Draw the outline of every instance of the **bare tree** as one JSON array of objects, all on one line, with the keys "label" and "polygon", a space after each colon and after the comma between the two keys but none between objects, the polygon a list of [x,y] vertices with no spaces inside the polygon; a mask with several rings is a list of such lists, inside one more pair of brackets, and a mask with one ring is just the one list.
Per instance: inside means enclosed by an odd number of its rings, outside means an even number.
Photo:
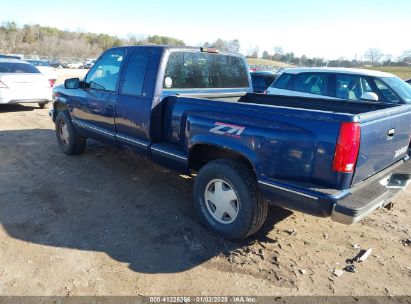
[{"label": "bare tree", "polygon": [[218,38],[215,42],[211,44],[208,42],[207,41],[204,45],[204,47],[210,47],[217,48],[218,50],[231,52],[238,53],[239,53],[240,49],[240,43],[238,39],[230,40],[229,41]]},{"label": "bare tree", "polygon": [[227,42],[227,51],[233,52],[235,53],[239,53],[240,49],[240,43],[238,39],[233,39],[235,40],[231,40]]},{"label": "bare tree", "polygon": [[384,60],[384,65],[386,65],[391,66],[392,60],[393,55],[391,54],[385,54],[384,57],[385,57]]},{"label": "bare tree", "polygon": [[368,59],[371,64],[373,65],[378,62],[380,61],[383,56],[383,54],[380,49],[376,48],[370,48],[365,52],[364,57]]},{"label": "bare tree", "polygon": [[259,47],[257,46],[252,46],[250,45],[247,51],[247,57],[254,58],[258,58],[259,56]]},{"label": "bare tree", "polygon": [[399,61],[401,60],[402,62],[406,63],[410,66],[409,62],[411,62],[411,49],[409,50],[404,51],[402,55],[399,57]]},{"label": "bare tree", "polygon": [[273,49],[274,53],[272,57],[274,61],[275,60],[281,60],[281,58],[282,58],[284,54],[283,50],[281,46],[275,46]]}]

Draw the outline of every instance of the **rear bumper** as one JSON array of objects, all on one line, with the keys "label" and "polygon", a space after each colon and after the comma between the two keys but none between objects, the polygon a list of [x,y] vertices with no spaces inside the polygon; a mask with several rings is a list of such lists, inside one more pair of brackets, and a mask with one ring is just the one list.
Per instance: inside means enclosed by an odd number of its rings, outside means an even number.
[{"label": "rear bumper", "polygon": [[321,189],[305,188],[300,185],[282,183],[274,180],[259,180],[260,188],[265,199],[271,204],[321,217],[331,217],[334,221],[345,224],[351,224],[356,223],[376,209],[384,206],[391,202],[403,189],[401,188],[391,188],[387,187],[388,179],[395,173],[411,173],[411,163],[408,159],[400,161],[358,185],[348,190]]},{"label": "rear bumper", "polygon": [[[360,202],[360,204],[356,206],[350,195],[348,198],[347,196],[347,204],[342,204],[338,202],[334,204],[331,216],[332,220],[340,223],[349,225],[356,223],[375,210],[383,207],[390,203],[401,190],[397,189],[395,190],[389,190],[371,199],[365,199],[361,201],[355,201],[355,203]],[[352,196],[356,196],[356,193],[352,195]]]},{"label": "rear bumper", "polygon": [[345,224],[351,224],[356,223],[376,209],[381,208],[390,203],[396,196],[402,192],[408,183],[404,182],[401,186],[393,188],[389,183],[391,177],[395,174],[404,173],[403,175],[409,175],[411,172],[411,161],[407,161],[398,166],[390,172],[386,172],[382,178],[374,179],[370,182],[365,181],[364,185],[359,185],[358,189],[342,200],[335,203],[333,206],[331,217],[334,221]]},{"label": "rear bumper", "polygon": [[26,103],[32,103],[47,102],[52,100],[52,92],[51,88],[41,88],[39,89],[34,89],[29,91],[25,91],[12,89],[0,89],[0,104]]}]

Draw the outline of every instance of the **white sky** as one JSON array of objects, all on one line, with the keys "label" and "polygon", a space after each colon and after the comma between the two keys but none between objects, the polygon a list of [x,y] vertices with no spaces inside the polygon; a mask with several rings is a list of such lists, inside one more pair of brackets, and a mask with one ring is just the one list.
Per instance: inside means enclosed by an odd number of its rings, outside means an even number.
[{"label": "white sky", "polygon": [[323,57],[330,59],[361,57],[368,48],[379,48],[385,54],[390,54],[396,57],[401,55],[403,51],[411,49],[411,0],[347,0],[343,1],[309,0],[291,0],[287,1],[261,0],[257,1],[223,0],[194,1],[184,0],[165,1],[153,0],[119,0],[57,1],[39,0],[35,1],[21,0],[19,1],[1,1],[0,21],[12,20],[21,25],[28,23],[51,26],[63,29],[87,31],[110,34],[126,37],[128,33],[152,35],[154,34],[170,36],[184,40],[187,44],[194,45],[208,41],[212,42],[219,38],[229,40],[239,38],[242,52],[246,52],[251,47],[258,45],[261,52],[265,50],[272,54],[274,46],[281,46],[285,52],[293,51],[298,57],[304,54],[310,57]]}]

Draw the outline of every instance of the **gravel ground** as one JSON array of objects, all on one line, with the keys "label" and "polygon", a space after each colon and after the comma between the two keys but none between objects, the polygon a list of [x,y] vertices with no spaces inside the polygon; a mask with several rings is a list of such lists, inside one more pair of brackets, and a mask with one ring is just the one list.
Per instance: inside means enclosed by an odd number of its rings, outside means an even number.
[{"label": "gravel ground", "polygon": [[[398,197],[392,210],[380,209],[357,225],[345,226],[331,221],[277,208],[270,208],[268,219],[261,233],[242,242],[225,241],[213,235],[200,224],[193,208],[191,195],[192,181],[137,156],[110,148],[89,140],[85,154],[72,157],[64,155],[59,151],[47,109],[41,110],[34,106],[0,106],[0,295],[7,295],[410,295],[411,277],[411,245],[405,241],[411,237],[410,207],[411,189]],[[372,248],[372,253],[366,261],[358,265],[355,273],[344,272],[340,277],[333,275],[334,270],[345,268],[347,259],[354,257],[360,250]]]}]

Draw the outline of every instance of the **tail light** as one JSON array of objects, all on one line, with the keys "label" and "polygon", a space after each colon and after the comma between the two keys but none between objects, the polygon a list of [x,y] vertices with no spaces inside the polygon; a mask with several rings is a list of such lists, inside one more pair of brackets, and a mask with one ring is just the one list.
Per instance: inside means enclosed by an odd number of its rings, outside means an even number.
[{"label": "tail light", "polygon": [[333,171],[347,173],[349,173],[354,171],[358,156],[360,146],[361,132],[359,123],[345,122],[341,124],[338,138],[334,157],[333,164]]},{"label": "tail light", "polygon": [[49,81],[50,87],[54,87],[55,81],[54,79],[49,79]]},{"label": "tail light", "polygon": [[0,88],[8,88],[1,80],[0,82]]}]

